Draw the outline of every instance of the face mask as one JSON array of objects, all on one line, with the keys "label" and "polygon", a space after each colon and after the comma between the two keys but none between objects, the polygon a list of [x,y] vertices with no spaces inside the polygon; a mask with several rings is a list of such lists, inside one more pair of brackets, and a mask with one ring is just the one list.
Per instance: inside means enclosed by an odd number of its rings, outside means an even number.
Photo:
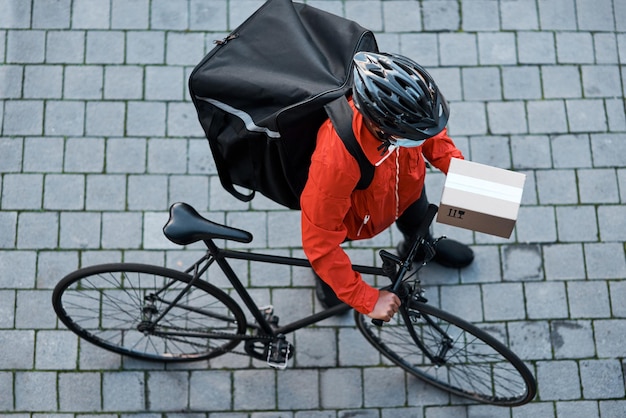
[{"label": "face mask", "polygon": [[422,144],[423,141],[418,141],[404,138],[396,137],[392,137],[391,139],[390,137],[390,142],[394,145],[398,147],[402,147],[409,148],[416,147]]}]

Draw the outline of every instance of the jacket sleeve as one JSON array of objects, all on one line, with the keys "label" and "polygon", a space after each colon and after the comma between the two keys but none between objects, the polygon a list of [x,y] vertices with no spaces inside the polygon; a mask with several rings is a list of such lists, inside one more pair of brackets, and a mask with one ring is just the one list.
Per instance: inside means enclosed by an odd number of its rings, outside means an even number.
[{"label": "jacket sleeve", "polygon": [[464,157],[460,150],[456,147],[452,140],[447,133],[447,128],[443,128],[445,129],[437,135],[426,140],[422,145],[422,152],[424,156],[431,164],[444,173],[447,174],[449,167],[451,158],[457,158],[464,159]]},{"label": "jacket sleeve", "polygon": [[[359,273],[352,270],[351,261],[341,246],[347,236],[347,231],[343,221],[351,206],[351,195],[360,177],[358,163],[343,149],[326,144],[331,141],[318,140],[318,147],[314,153],[309,171],[309,177],[301,197],[301,218],[303,249],[317,275],[332,288],[340,299],[361,313],[368,314],[373,310],[378,297],[378,290],[373,288],[363,281]],[[319,135],[337,135],[327,125],[322,126]]]}]

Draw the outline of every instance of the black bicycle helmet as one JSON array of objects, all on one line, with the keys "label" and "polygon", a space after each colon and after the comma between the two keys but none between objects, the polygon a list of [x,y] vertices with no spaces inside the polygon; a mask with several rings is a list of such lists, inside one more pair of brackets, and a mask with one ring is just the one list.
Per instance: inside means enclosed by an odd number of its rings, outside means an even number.
[{"label": "black bicycle helmet", "polygon": [[422,141],[437,134],[443,130],[447,123],[449,115],[449,106],[432,78],[424,68],[407,57],[395,54],[359,52],[353,57],[354,65],[353,74],[354,78],[353,97],[355,105],[363,116],[367,125],[383,142],[398,137],[418,141]]}]

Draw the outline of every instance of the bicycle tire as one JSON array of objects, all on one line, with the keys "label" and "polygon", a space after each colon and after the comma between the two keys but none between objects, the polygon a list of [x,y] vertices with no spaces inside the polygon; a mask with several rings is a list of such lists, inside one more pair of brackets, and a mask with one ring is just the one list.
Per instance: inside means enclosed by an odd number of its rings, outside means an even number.
[{"label": "bicycle tire", "polygon": [[[365,337],[377,350],[394,363],[413,375],[445,391],[483,403],[504,406],[518,406],[530,402],[536,394],[536,383],[532,374],[522,361],[503,344],[481,329],[451,314],[422,302],[413,302],[409,310],[402,308],[391,321],[380,327],[373,325],[370,318],[355,311],[355,320],[358,328]],[[408,327],[413,327],[428,352],[442,354],[446,342],[445,354],[432,362],[417,345],[412,338]],[[436,327],[444,331],[452,340],[446,341]],[[410,324],[406,326],[405,315],[410,318]]]},{"label": "bicycle tire", "polygon": [[55,286],[52,297],[53,307],[60,320],[72,331],[80,337],[102,348],[124,355],[145,360],[169,362],[182,362],[208,359],[225,353],[233,349],[241,340],[238,336],[246,332],[246,319],[242,310],[233,299],[224,292],[206,281],[196,280],[185,294],[151,330],[149,323],[163,313],[193,278],[188,274],[158,266],[138,264],[115,263],[88,267],[70,273]]}]

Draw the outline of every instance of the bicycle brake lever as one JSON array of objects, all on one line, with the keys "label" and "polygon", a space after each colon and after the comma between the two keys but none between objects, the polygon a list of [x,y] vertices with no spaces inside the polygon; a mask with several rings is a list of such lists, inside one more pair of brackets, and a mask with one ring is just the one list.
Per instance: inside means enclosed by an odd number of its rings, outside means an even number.
[{"label": "bicycle brake lever", "polygon": [[372,319],[371,323],[378,327],[382,327],[384,322],[385,321],[383,321],[379,319]]}]

